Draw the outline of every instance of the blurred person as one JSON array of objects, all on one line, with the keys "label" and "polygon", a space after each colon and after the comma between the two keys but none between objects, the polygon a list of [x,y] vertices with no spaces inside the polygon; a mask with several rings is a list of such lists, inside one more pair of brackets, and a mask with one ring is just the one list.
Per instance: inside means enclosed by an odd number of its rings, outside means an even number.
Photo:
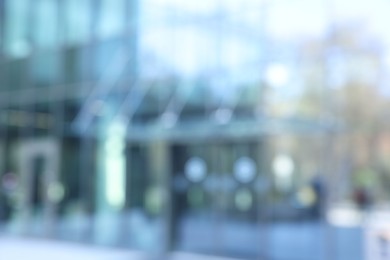
[{"label": "blurred person", "polygon": [[325,198],[325,184],[320,176],[315,176],[307,183],[298,189],[295,195],[295,206],[299,209],[303,210],[303,214],[308,218],[315,220],[321,219]]},{"label": "blurred person", "polygon": [[367,189],[367,188],[361,186],[356,188],[355,189],[353,192],[353,199],[354,201],[361,210],[366,210],[372,203],[372,199]]},{"label": "blurred person", "polygon": [[379,173],[371,167],[365,166],[360,166],[357,170],[353,179],[352,199],[357,206],[361,210],[365,210],[373,204],[375,199],[376,194],[376,190],[381,186],[381,181],[378,179]]},{"label": "blurred person", "polygon": [[323,208],[326,195],[326,192],[324,180],[318,175],[317,175],[311,180],[310,185],[315,193],[316,199],[312,207],[311,211],[314,218],[321,218],[322,210]]}]

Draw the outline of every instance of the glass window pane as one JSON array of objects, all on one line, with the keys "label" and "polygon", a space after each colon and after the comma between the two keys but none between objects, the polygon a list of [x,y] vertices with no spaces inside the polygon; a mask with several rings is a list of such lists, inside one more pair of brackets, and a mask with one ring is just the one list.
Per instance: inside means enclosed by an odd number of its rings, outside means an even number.
[{"label": "glass window pane", "polygon": [[59,70],[59,58],[57,54],[53,53],[43,53],[36,56],[32,59],[32,70],[33,84],[38,87],[45,86],[49,86],[58,83],[59,75],[60,75]]},{"label": "glass window pane", "polygon": [[[96,79],[113,81],[117,80],[116,76],[117,77],[122,74],[121,69],[122,63],[118,60],[118,56],[121,55],[121,52],[124,47],[122,40],[116,39],[109,39],[111,40],[102,41],[97,48],[96,59],[94,66],[94,76]],[[115,69],[112,68],[115,67]]]},{"label": "glass window pane", "polygon": [[14,90],[22,88],[26,85],[26,77],[28,60],[26,59],[19,59],[11,62],[9,62],[4,65],[5,67],[5,88],[9,89],[10,90]]},{"label": "glass window pane", "polygon": [[28,54],[30,48],[29,43],[27,38],[28,32],[28,16],[29,0],[7,0],[5,7],[5,43],[5,52],[9,55],[15,57],[22,57]]},{"label": "glass window pane", "polygon": [[[0,62],[0,91],[4,90],[6,89],[5,78],[6,73],[5,68],[6,70],[6,65],[4,63]],[[0,121],[1,123],[1,119]]]},{"label": "glass window pane", "polygon": [[35,27],[34,34],[34,43],[39,47],[47,48],[54,47],[58,44],[57,25],[58,20],[57,19],[58,15],[57,14],[57,8],[56,1],[52,0],[39,0],[36,4],[34,16]]},{"label": "glass window pane", "polygon": [[65,50],[63,58],[63,65],[64,81],[67,83],[74,83],[86,80],[88,79],[88,68],[89,68],[88,64],[90,55],[86,48],[77,47],[73,47]]},{"label": "glass window pane", "polygon": [[101,4],[98,26],[98,35],[101,37],[107,37],[120,34],[124,30],[125,20],[125,0],[103,0]]},{"label": "glass window pane", "polygon": [[69,0],[65,2],[66,14],[65,16],[66,22],[65,28],[66,32],[66,37],[65,41],[70,44],[74,44],[81,43],[88,41],[90,35],[91,21],[91,0]]}]

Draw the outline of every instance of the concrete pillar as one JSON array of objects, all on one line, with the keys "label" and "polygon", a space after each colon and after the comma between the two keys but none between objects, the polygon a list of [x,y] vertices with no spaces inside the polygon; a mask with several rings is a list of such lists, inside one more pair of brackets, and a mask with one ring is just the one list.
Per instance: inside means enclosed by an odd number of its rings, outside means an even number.
[{"label": "concrete pillar", "polygon": [[161,204],[157,206],[158,213],[157,211],[158,216],[161,220],[162,225],[159,228],[156,239],[155,248],[156,250],[153,255],[157,259],[165,259],[170,251],[171,243],[170,227],[171,211],[170,186],[172,173],[171,172],[171,156],[169,146],[167,142],[163,140],[157,140],[150,143],[148,150],[148,157],[152,176],[150,186],[155,188],[159,191],[161,200],[157,201]]}]

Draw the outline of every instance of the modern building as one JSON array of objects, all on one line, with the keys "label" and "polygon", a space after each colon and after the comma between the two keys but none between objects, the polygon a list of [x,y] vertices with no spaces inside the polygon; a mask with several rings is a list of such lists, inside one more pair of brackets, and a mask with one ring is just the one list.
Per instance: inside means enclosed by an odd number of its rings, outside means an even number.
[{"label": "modern building", "polygon": [[[336,133],[344,129],[334,106],[328,59],[333,57],[324,43],[332,26],[325,9],[303,0],[314,14],[302,17],[298,9],[285,16],[291,4],[286,1],[214,1],[144,0],[0,0],[0,158],[2,218],[4,232],[126,248],[161,254],[171,251],[181,251],[246,258],[273,259],[290,259],[286,253],[296,254],[299,259],[337,259],[329,256],[346,256],[350,259],[360,259],[360,229],[337,231],[327,220],[327,210],[331,202],[325,192],[333,190],[340,168],[330,163],[334,158],[328,158]],[[348,246],[343,245],[342,237],[352,237]],[[310,17],[312,24],[304,23]]]}]

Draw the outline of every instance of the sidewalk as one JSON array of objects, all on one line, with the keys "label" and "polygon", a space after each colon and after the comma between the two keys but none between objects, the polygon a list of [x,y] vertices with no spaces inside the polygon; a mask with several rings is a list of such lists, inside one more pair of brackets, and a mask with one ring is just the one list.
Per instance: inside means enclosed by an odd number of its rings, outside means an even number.
[{"label": "sidewalk", "polygon": [[[0,260],[80,260],[120,260],[157,259],[149,257],[143,253],[116,249],[109,249],[91,246],[56,241],[42,240],[37,240],[26,238],[18,238],[0,237]],[[182,253],[172,253],[169,259],[172,260],[228,260],[230,259],[216,257],[204,256]]]}]

